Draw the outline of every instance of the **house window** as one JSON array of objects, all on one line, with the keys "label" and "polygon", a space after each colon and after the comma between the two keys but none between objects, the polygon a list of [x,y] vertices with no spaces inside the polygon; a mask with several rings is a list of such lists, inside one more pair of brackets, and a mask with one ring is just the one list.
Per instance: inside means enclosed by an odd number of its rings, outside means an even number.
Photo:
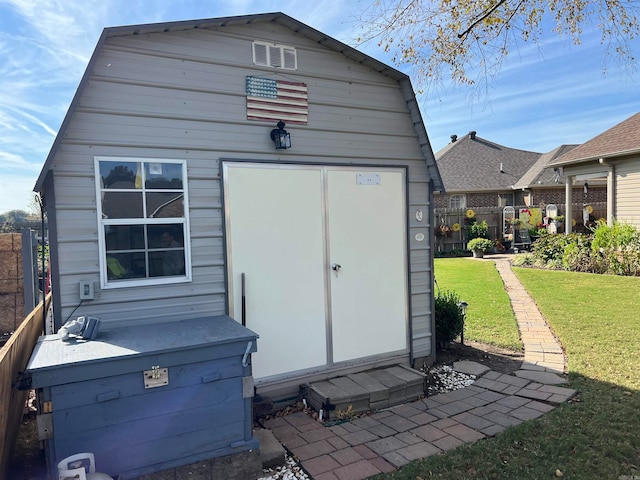
[{"label": "house window", "polygon": [[498,206],[502,207],[509,206],[513,206],[515,205],[514,200],[514,196],[513,192],[508,194],[498,194]]},{"label": "house window", "polygon": [[297,60],[296,49],[293,47],[257,41],[253,43],[253,60],[256,65],[293,70],[297,70]]},{"label": "house window", "polygon": [[191,276],[189,243],[188,204],[186,182],[186,162],[178,160],[159,160],[128,158],[97,157],[95,161],[98,215],[101,279],[101,287],[113,287],[158,284],[189,281]]},{"label": "house window", "polygon": [[458,209],[462,209],[466,208],[466,195],[460,194],[455,194],[457,195],[452,195],[449,199],[449,208]]}]

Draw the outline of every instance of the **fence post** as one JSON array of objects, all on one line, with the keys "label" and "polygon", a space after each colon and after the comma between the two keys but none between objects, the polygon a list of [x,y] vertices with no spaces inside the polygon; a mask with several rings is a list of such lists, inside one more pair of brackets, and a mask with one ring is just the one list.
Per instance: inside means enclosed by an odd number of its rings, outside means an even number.
[{"label": "fence post", "polygon": [[38,262],[36,232],[27,228],[21,229],[22,257],[22,263],[24,294],[24,315],[28,316],[40,302],[40,295],[38,281]]}]

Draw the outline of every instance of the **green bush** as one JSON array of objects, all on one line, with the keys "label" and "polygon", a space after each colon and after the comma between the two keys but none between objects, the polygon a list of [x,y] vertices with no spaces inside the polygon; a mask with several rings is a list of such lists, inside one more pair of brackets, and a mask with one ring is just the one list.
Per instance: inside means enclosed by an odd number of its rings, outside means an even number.
[{"label": "green bush", "polygon": [[577,272],[600,273],[607,273],[606,263],[602,261],[601,257],[594,255],[591,248],[592,236],[581,234],[570,234],[571,242],[567,244],[562,259],[562,266],[565,270]]},{"label": "green bush", "polygon": [[466,257],[470,256],[468,250],[464,249],[453,249],[449,251],[439,252],[434,252],[434,257],[437,258],[450,258],[462,257]]},{"label": "green bush", "polygon": [[475,222],[469,225],[467,229],[467,241],[475,238],[484,238],[489,239],[489,229],[486,219],[481,222]]},{"label": "green bush", "polygon": [[570,243],[569,236],[560,234],[553,235],[544,235],[531,245],[531,251],[535,258],[545,264],[549,262],[561,263],[566,246]]},{"label": "green bush", "polygon": [[640,232],[632,226],[628,224],[616,222],[610,226],[603,222],[599,221],[594,229],[593,238],[591,245],[592,253],[600,258],[605,267],[604,268],[610,273],[618,275],[640,275]]},{"label": "green bush", "polygon": [[534,259],[527,264],[546,268],[560,268],[570,271],[624,275],[640,276],[640,232],[631,225],[619,223],[609,226],[604,222],[598,222],[595,228],[589,233],[555,234],[542,236],[532,244],[531,251]]},{"label": "green bush", "polygon": [[598,221],[593,232],[593,241],[591,246],[594,251],[602,252],[604,250],[608,250],[615,249],[626,246],[633,243],[634,239],[638,237],[639,232],[631,225],[623,223],[615,222],[612,226],[608,226],[606,222]]},{"label": "green bush", "polygon": [[470,240],[467,245],[467,248],[472,251],[475,250],[480,250],[486,252],[494,246],[495,244],[493,241],[485,238],[478,237]]},{"label": "green bush", "polygon": [[459,296],[454,291],[441,290],[435,298],[435,327],[436,341],[439,346],[443,347],[457,338],[463,332],[464,324],[464,319],[463,314],[459,306],[460,300]]}]

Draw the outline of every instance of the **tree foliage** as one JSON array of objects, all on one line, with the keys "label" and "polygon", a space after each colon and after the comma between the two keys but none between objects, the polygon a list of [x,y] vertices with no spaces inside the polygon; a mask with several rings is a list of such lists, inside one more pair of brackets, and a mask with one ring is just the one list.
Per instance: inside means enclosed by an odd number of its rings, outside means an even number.
[{"label": "tree foliage", "polygon": [[392,53],[394,63],[413,65],[418,82],[439,81],[448,75],[459,84],[474,84],[479,79],[486,79],[499,71],[503,60],[519,42],[530,42],[536,44],[550,31],[562,36],[571,38],[575,44],[580,44],[585,32],[599,30],[606,55],[613,55],[627,65],[636,65],[631,42],[640,34],[638,1],[631,0],[378,0],[360,18],[364,31],[361,41],[376,39],[385,50]]}]

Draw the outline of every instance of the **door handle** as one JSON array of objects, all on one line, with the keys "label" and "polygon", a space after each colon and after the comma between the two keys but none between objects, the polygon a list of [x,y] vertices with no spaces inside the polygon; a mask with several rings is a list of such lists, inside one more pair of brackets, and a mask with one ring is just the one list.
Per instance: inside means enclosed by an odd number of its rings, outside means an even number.
[{"label": "door handle", "polygon": [[342,268],[340,264],[334,263],[331,265],[331,269],[335,272],[337,278],[340,269]]}]

